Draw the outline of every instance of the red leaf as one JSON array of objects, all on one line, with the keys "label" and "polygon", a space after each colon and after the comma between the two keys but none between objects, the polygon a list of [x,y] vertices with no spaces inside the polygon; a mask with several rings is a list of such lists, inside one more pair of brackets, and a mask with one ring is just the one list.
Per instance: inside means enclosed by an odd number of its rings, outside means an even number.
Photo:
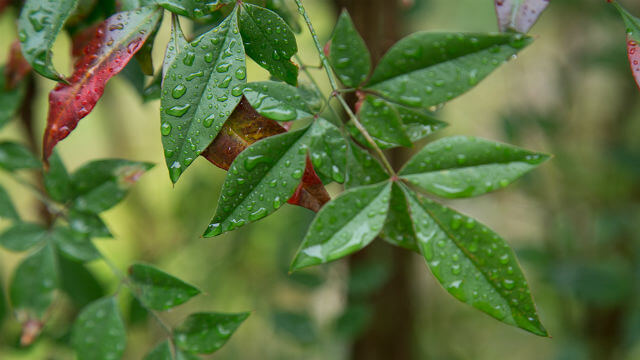
[{"label": "red leaf", "polygon": [[640,88],[640,45],[634,40],[629,36],[627,38],[627,45],[629,62],[631,66],[632,73],[639,88]]},{"label": "red leaf", "polygon": [[30,73],[31,69],[30,65],[25,59],[22,54],[19,41],[15,40],[11,45],[10,49],[9,58],[5,69],[6,85],[8,89],[12,89],[16,87],[22,80],[26,75]]},{"label": "red leaf", "polygon": [[50,155],[55,145],[60,141],[68,136],[82,118],[91,112],[97,102],[103,94],[107,81],[122,70],[134,55],[142,46],[160,19],[162,11],[154,8],[144,8],[136,10],[115,14],[99,25],[93,36],[84,48],[74,67],[74,73],[68,80],[68,84],[59,83],[49,95],[49,114],[43,142],[43,153],[45,161]]},{"label": "red leaf", "polygon": [[297,205],[311,210],[315,212],[318,212],[322,206],[330,200],[330,197],[314,169],[309,156],[306,157],[306,167],[301,182],[292,197],[288,201],[289,204]]},{"label": "red leaf", "polygon": [[72,57],[76,59],[82,56],[84,49],[94,37],[98,28],[104,25],[101,22],[92,26],[83,29],[74,34],[72,38],[72,47],[71,54],[72,52]]},{"label": "red leaf", "polygon": [[495,0],[495,8],[498,19],[499,29],[503,32],[509,29],[512,29],[525,34],[534,24],[540,15],[549,4],[550,0]]}]

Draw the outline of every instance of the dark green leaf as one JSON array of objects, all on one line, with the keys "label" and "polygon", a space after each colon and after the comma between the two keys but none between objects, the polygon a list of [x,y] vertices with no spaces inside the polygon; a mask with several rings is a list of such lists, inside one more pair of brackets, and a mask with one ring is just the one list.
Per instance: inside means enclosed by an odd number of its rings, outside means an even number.
[{"label": "dark green leaf", "polygon": [[26,60],[31,64],[35,71],[48,78],[55,80],[60,80],[64,77],[58,73],[53,66],[52,61],[52,53],[51,49],[56,39],[66,20],[73,12],[77,4],[78,0],[27,0],[22,9],[18,22],[18,28],[22,51]]},{"label": "dark green leaf", "polygon": [[172,14],[172,19],[171,34],[165,53],[165,57],[163,61],[162,72],[162,83],[164,83],[164,79],[168,71],[170,66],[182,51],[186,49],[188,42],[184,35],[177,15]]},{"label": "dark green leaf", "polygon": [[310,142],[309,145],[311,155],[310,157],[315,171],[323,178],[332,180],[338,183],[342,183],[345,181],[346,163],[347,144],[345,139],[338,128],[326,120],[319,117],[315,122],[313,127],[309,131]]},{"label": "dark green leaf", "polygon": [[309,106],[305,100],[304,94],[298,88],[282,83],[271,81],[249,83],[245,85],[243,92],[245,96],[255,110],[263,116],[278,121],[291,121],[300,119],[311,118],[315,113]]},{"label": "dark green leaf", "polygon": [[[412,147],[411,139],[406,134],[399,114],[393,106],[385,100],[367,95],[363,103],[358,114],[361,123],[381,148],[389,148],[399,146]],[[354,129],[357,135],[357,129]]]},{"label": "dark green leaf", "polygon": [[59,283],[57,261],[53,248],[50,244],[46,245],[28,255],[17,267],[13,276],[10,287],[10,294],[11,300],[14,310],[31,314],[41,319],[45,312],[52,302],[54,297],[54,292]]},{"label": "dark green leaf", "polygon": [[74,303],[77,308],[81,308],[98,299],[105,295],[105,290],[92,273],[82,264],[68,259],[64,256],[58,257],[60,272],[60,289],[67,294],[70,300]]},{"label": "dark green leaf", "polygon": [[76,353],[79,360],[91,360],[120,359],[123,355],[126,344],[126,331],[116,300],[112,296],[95,301],[84,308],[77,318],[72,328],[71,343]]},{"label": "dark green leaf", "polygon": [[548,155],[531,152],[512,146],[472,137],[457,136],[440,139],[426,146],[408,162],[400,172],[400,176],[434,194],[445,197],[454,198],[476,196],[505,187],[527,172],[549,159]]},{"label": "dark green leaf", "polygon": [[349,299],[364,299],[377,293],[387,282],[391,273],[390,265],[388,262],[377,260],[366,260],[354,262],[350,267],[348,286],[348,291]]},{"label": "dark green leaf", "polygon": [[150,34],[142,46],[135,55],[135,56],[141,67],[143,73],[148,76],[153,76],[154,70],[152,56],[152,52],[154,44],[155,39],[158,32],[162,23],[162,16],[157,22],[155,27]]},{"label": "dark green leaf", "polygon": [[240,7],[239,20],[239,27],[247,54],[261,66],[267,70],[275,77],[295,86],[297,83],[298,67],[289,60],[298,50],[295,36],[285,21],[276,13],[268,9],[258,6],[245,3]]},{"label": "dark green leaf", "polygon": [[485,226],[472,219],[425,198],[420,197],[403,187],[407,197],[419,247],[433,274],[447,291],[458,299],[471,305],[493,317],[505,323],[516,326],[541,336],[546,336],[547,332],[539,321],[527,283],[511,248],[496,234]]},{"label": "dark green leaf", "polygon": [[141,65],[139,61],[134,56],[127,64],[118,74],[118,75],[123,77],[136,92],[138,94],[142,97],[144,93],[145,85],[146,78]]},{"label": "dark green leaf", "polygon": [[354,339],[367,329],[373,317],[373,312],[370,306],[362,304],[349,304],[342,315],[336,320],[335,327],[335,333],[342,338]]},{"label": "dark green leaf", "polygon": [[139,264],[134,264],[129,269],[129,277],[132,281],[136,290],[136,295],[143,304],[152,309],[157,310],[166,310],[184,303],[195,296],[201,293],[199,289],[149,265]]},{"label": "dark green leaf", "polygon": [[64,203],[72,199],[73,193],[71,179],[63,162],[57,151],[54,151],[49,158],[49,167],[48,171],[44,171],[43,175],[45,188],[47,192],[52,199],[61,203]]},{"label": "dark green leaf", "polygon": [[175,183],[183,172],[214,139],[242,97],[241,85],[246,82],[245,54],[238,28],[236,8],[219,26],[202,35],[186,46],[171,63],[164,79],[161,103],[161,130],[166,162],[169,170],[171,180]]},{"label": "dark green leaf", "polygon": [[394,45],[381,60],[367,85],[368,89],[379,93],[388,99],[408,106],[426,108],[446,102],[474,87],[477,83],[531,42],[531,38],[518,34],[466,34],[418,32],[406,37]]},{"label": "dark green leaf", "polygon": [[640,19],[634,16],[621,6],[618,3],[614,2],[614,6],[617,8],[621,15],[625,24],[628,37],[633,40],[637,43],[640,43]]},{"label": "dark green leaf", "polygon": [[43,241],[49,235],[46,229],[40,225],[32,223],[22,222],[18,222],[3,232],[0,236],[0,245],[5,248],[12,251],[19,252],[24,251]]},{"label": "dark green leaf", "polygon": [[369,185],[384,181],[389,178],[389,176],[379,162],[365,150],[361,148],[355,143],[353,141],[349,141],[349,149],[347,152],[347,169],[345,185],[346,189],[364,185]]},{"label": "dark green leaf", "polygon": [[173,13],[194,19],[205,17],[216,11],[225,4],[233,2],[233,0],[209,0],[205,1],[199,0],[155,0],[155,2]]},{"label": "dark green leaf", "polygon": [[38,160],[27,148],[20,144],[13,142],[6,141],[0,143],[0,168],[9,171],[13,171],[21,169],[33,169],[40,168],[41,164]]},{"label": "dark green leaf", "polygon": [[[20,83],[14,89],[8,89],[5,75],[0,76],[0,128],[4,127],[16,114],[23,102],[26,87],[24,81]],[[5,74],[6,68],[5,66],[0,66],[0,74]]]},{"label": "dark green leaf", "polygon": [[0,185],[0,218],[8,219],[13,220],[19,220],[20,218],[7,191]]},{"label": "dark green leaf", "polygon": [[291,266],[292,271],[310,266],[329,262],[348,255],[365,247],[378,235],[387,216],[391,186],[390,182],[351,189],[346,191],[323,207],[313,221]]},{"label": "dark green leaf", "polygon": [[389,212],[380,237],[391,244],[405,248],[419,253],[416,236],[412,221],[410,212],[405,194],[399,185],[394,182],[391,193],[391,198],[389,206]]},{"label": "dark green leaf", "polygon": [[337,22],[331,39],[330,48],[329,59],[333,68],[341,81],[346,87],[355,88],[365,81],[371,70],[371,57],[368,49],[364,41],[356,29],[347,11],[343,10]]},{"label": "dark green leaf", "polygon": [[144,360],[173,360],[170,343],[168,339],[154,348],[150,353],[145,356]]},{"label": "dark green leaf", "polygon": [[142,94],[143,102],[147,102],[160,99],[161,95],[162,73],[158,72],[154,77],[150,83],[144,88]]},{"label": "dark green leaf", "polygon": [[72,174],[72,182],[75,196],[74,203],[76,210],[97,213],[104,211],[112,207],[121,201],[126,195],[130,187],[135,184],[142,175],[154,165],[147,163],[116,159],[110,159],[106,160],[100,160],[91,162],[81,167]]},{"label": "dark green leaf", "polygon": [[440,121],[421,111],[408,108],[401,105],[395,105],[394,107],[397,111],[403,125],[404,133],[407,135],[411,142],[415,142],[424,138],[438,130],[439,130],[449,125],[447,123]]},{"label": "dark green leaf", "polygon": [[286,0],[267,0],[265,7],[277,13],[291,28],[295,33],[299,34],[302,29],[297,19],[296,15],[297,13],[291,10],[287,5]]},{"label": "dark green leaf", "polygon": [[4,285],[2,280],[0,280],[0,326],[1,328],[3,322],[7,315],[7,303],[4,290]]},{"label": "dark green leaf", "polygon": [[101,258],[101,253],[96,248],[88,235],[76,232],[69,228],[65,227],[58,227],[52,231],[51,236],[60,252],[68,258],[74,261],[83,262],[87,262]]},{"label": "dark green leaf", "polygon": [[290,312],[288,311],[278,311],[273,314],[272,319],[275,328],[295,340],[303,344],[309,344],[315,342],[317,339],[317,334],[313,323],[311,319],[307,314]]},{"label": "dark green leaf", "polygon": [[68,214],[68,218],[69,226],[76,232],[90,238],[99,237],[112,237],[111,233],[100,217],[93,213],[78,211],[74,209],[71,209]]},{"label": "dark green leaf", "polygon": [[192,353],[203,354],[207,354],[215,352],[223,346],[244,320],[249,316],[249,312],[234,314],[210,313],[196,313],[189,316],[174,332],[174,336],[176,344],[179,348]]},{"label": "dark green leaf", "polygon": [[197,356],[188,352],[183,351],[179,349],[176,349],[175,354],[176,352],[176,360],[200,360],[200,357]]}]

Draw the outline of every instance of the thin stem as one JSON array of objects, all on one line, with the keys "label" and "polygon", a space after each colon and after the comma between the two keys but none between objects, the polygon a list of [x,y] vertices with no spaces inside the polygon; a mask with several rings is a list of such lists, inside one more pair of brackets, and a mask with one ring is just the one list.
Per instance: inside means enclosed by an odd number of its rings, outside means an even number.
[{"label": "thin stem", "polygon": [[61,209],[59,205],[49,199],[49,197],[37,186],[32,183],[26,179],[10,171],[6,173],[17,183],[21,185],[31,191],[34,196],[45,206],[48,212],[52,215],[56,217],[60,216],[64,217],[64,213]]},{"label": "thin stem", "polygon": [[382,151],[368,132],[360,122],[342,96],[337,80],[331,69],[329,62],[324,52],[314,28],[301,0],[295,0],[295,2],[298,7],[299,12],[303,17],[310,33],[321,61],[322,66],[327,74],[332,90],[332,96],[336,97],[354,124],[374,150],[382,162],[387,171],[390,175],[395,176],[395,171]]}]

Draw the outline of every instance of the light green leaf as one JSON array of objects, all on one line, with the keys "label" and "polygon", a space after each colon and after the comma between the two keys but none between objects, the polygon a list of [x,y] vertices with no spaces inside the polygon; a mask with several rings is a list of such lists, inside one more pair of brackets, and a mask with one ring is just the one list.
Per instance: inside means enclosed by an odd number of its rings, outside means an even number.
[{"label": "light green leaf", "polygon": [[417,241],[406,196],[400,185],[394,181],[392,188],[388,215],[380,237],[389,243],[416,252],[421,253],[417,245]]},{"label": "light green leaf", "polygon": [[391,184],[386,182],[378,184],[350,189],[323,206],[314,219],[291,266],[291,271],[297,270],[314,265],[326,263],[333,261],[357,251],[368,245],[380,232],[387,216]]},{"label": "light green leaf", "polygon": [[0,168],[9,171],[13,171],[23,169],[36,169],[41,167],[41,163],[27,148],[20,144],[13,142],[6,141],[0,143]]},{"label": "light green leaf", "polygon": [[345,186],[347,189],[365,185],[369,185],[384,181],[390,177],[379,162],[365,150],[360,147],[354,142],[350,140],[349,143],[349,149],[347,152],[347,168]]},{"label": "light green leaf", "polygon": [[0,218],[12,220],[16,220],[16,221],[20,219],[19,215],[16,210],[10,197],[4,187],[0,186]]},{"label": "light green leaf", "polygon": [[12,226],[5,230],[0,236],[0,246],[1,246],[11,251],[18,252],[25,251],[46,239],[48,235],[47,230],[42,226],[34,223],[18,222]]},{"label": "light green leaf", "polygon": [[263,116],[278,121],[290,121],[314,117],[315,112],[310,107],[305,100],[304,94],[297,88],[287,84],[269,81],[248,83],[244,87],[243,93],[254,109]]},{"label": "light green leaf", "polygon": [[63,76],[56,71],[52,63],[52,53],[51,49],[59,33],[68,17],[73,13],[77,5],[78,0],[27,0],[22,8],[18,22],[18,29],[22,52],[26,60],[31,64],[35,71],[48,78],[54,80],[62,80]]},{"label": "light green leaf", "polygon": [[539,321],[527,283],[511,248],[496,234],[485,226],[472,219],[416,194],[403,187],[408,201],[419,247],[433,274],[447,291],[458,299],[469,304],[495,318],[505,323],[516,326],[541,336],[547,336],[547,332]]},{"label": "light green leaf", "polygon": [[183,172],[214,139],[242,97],[241,85],[246,82],[245,52],[238,28],[236,8],[222,23],[185,46],[178,56],[172,61],[164,79],[161,103],[161,125],[162,141],[165,152],[165,157],[171,180],[175,183]]},{"label": "light green leaf", "polygon": [[79,360],[91,360],[120,359],[123,355],[126,344],[126,330],[116,300],[112,296],[95,301],[84,308],[78,316],[73,326],[71,336],[71,343],[76,353]]},{"label": "light green leaf", "polygon": [[390,100],[412,107],[428,108],[448,101],[462,94],[473,87],[481,80],[531,42],[531,38],[520,34],[442,33],[418,32],[404,38],[394,45],[381,60],[367,85],[367,89],[378,93]]},{"label": "light green leaf", "polygon": [[60,203],[64,203],[72,199],[73,193],[71,179],[63,162],[57,151],[54,151],[48,160],[49,162],[49,169],[44,171],[43,174],[44,185],[47,192],[52,199]]},{"label": "light green leaf", "polygon": [[427,145],[406,164],[399,174],[404,179],[434,194],[445,197],[452,198],[468,197],[481,195],[504,187],[550,158],[548,155],[532,152],[512,146],[472,137],[457,136],[440,139]]},{"label": "light green leaf", "polygon": [[195,287],[180,280],[156,268],[149,265],[139,264],[134,264],[129,269],[129,277],[132,281],[135,288],[136,296],[143,304],[152,309],[163,311],[184,303],[194,296],[200,294],[200,290]]},{"label": "light green leaf", "polygon": [[52,231],[51,236],[57,247],[59,252],[71,260],[79,262],[89,262],[101,258],[101,254],[94,245],[89,237],[85,234],[78,233],[67,227],[57,227]]},{"label": "light green leaf", "polygon": [[237,329],[248,317],[249,312],[234,314],[210,313],[196,313],[189,316],[174,332],[175,343],[180,348],[191,353],[204,354],[209,354],[215,352],[223,346]]},{"label": "light green leaf", "polygon": [[[23,102],[26,91],[25,81],[20,82],[14,89],[8,89],[7,86],[6,76],[0,76],[0,128],[4,127],[11,119],[15,117],[19,109]],[[5,74],[6,68],[5,66],[0,66],[0,74]]]},{"label": "light green leaf", "polygon": [[355,28],[351,18],[346,10],[343,10],[339,17],[332,36],[330,46],[329,60],[340,80],[346,87],[355,88],[365,81],[371,70],[371,56],[365,42]]},{"label": "light green leaf", "polygon": [[59,285],[57,261],[53,248],[50,244],[46,245],[28,255],[18,266],[15,271],[10,286],[10,294],[11,302],[15,311],[21,312],[25,312],[38,318],[42,317],[53,301],[55,288]]},{"label": "light green leaf", "polygon": [[145,356],[144,360],[172,360],[173,357],[169,340],[166,340],[157,346],[150,352]]},{"label": "light green leaf", "polygon": [[289,60],[298,50],[295,36],[287,24],[277,13],[265,8],[247,3],[243,3],[240,7],[239,18],[239,27],[247,54],[261,66],[267,70],[275,77],[293,86],[297,85],[298,67]]}]

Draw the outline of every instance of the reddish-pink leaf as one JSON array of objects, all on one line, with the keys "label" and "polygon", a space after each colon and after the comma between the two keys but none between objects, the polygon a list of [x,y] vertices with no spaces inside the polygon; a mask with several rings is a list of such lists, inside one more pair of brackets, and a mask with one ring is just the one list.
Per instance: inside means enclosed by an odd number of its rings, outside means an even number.
[{"label": "reddish-pink leaf", "polygon": [[638,42],[633,39],[629,36],[627,38],[627,42],[628,56],[631,67],[632,72],[636,82],[640,89],[640,46]]},{"label": "reddish-pink leaf", "polygon": [[322,206],[330,200],[330,197],[323,184],[316,173],[308,155],[307,157],[305,170],[302,179],[293,196],[288,201],[289,204],[297,205],[311,210],[315,212],[318,212]]},{"label": "reddish-pink leaf", "polygon": [[26,60],[22,54],[19,41],[15,40],[12,44],[10,48],[9,57],[5,70],[6,85],[8,89],[12,89],[16,87],[22,80],[32,69],[30,64]]},{"label": "reddish-pink leaf", "polygon": [[122,70],[136,52],[140,49],[155,27],[163,12],[157,8],[149,7],[116,14],[107,19],[98,27],[93,36],[84,48],[80,57],[76,62],[73,75],[67,80],[67,84],[59,83],[49,96],[49,113],[43,143],[43,153],[45,161],[49,156],[57,143],[68,136],[82,118],[91,112],[95,105],[102,95],[107,81]]},{"label": "reddish-pink leaf", "polygon": [[74,34],[72,38],[72,50],[71,48],[72,57],[76,59],[82,56],[85,48],[89,43],[95,36],[97,30],[104,24],[99,23],[83,29]]},{"label": "reddish-pink leaf", "polygon": [[494,0],[496,12],[498,19],[498,23],[500,31],[515,30],[522,33],[527,33],[529,30],[535,23],[540,15],[549,4],[550,0]]}]

